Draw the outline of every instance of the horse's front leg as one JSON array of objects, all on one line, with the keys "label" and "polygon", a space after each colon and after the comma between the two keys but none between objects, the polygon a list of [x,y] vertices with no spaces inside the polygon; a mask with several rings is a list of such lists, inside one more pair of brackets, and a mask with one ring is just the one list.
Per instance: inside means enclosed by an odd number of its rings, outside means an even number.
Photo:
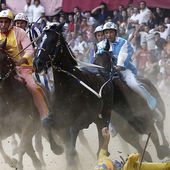
[{"label": "horse's front leg", "polygon": [[77,136],[78,136],[79,130],[74,127],[72,127],[68,129],[66,136],[66,141],[65,145],[66,149],[65,155],[66,154],[67,165],[66,166],[66,170],[78,170],[78,166],[77,164],[79,160],[77,152],[75,148]]},{"label": "horse's front leg", "polygon": [[79,135],[78,134],[79,139],[83,146],[84,146],[94,159],[96,159],[96,156],[94,152],[93,152],[91,147],[87,139],[84,134],[83,130],[80,130]]},{"label": "horse's front leg", "polygon": [[22,128],[22,133],[21,137],[19,150],[18,153],[18,157],[19,159],[17,170],[22,170],[23,168],[23,156],[25,153],[25,152],[29,155],[32,160],[34,166],[36,170],[41,170],[42,166],[40,161],[37,157],[33,148],[32,143],[32,138],[34,134],[35,130],[32,123],[32,120],[30,120],[30,122],[29,120],[23,129]]},{"label": "horse's front leg", "polygon": [[102,130],[103,127],[105,126],[101,120],[99,120],[95,122],[96,124],[98,133],[99,145],[98,144],[99,148],[98,146],[97,157],[98,157],[100,150],[103,144]]},{"label": "horse's front leg", "polygon": [[160,120],[162,121],[157,121],[156,124],[157,127],[160,132],[161,138],[162,138],[163,146],[165,146],[169,147],[169,143],[165,135],[164,128],[164,120]]},{"label": "horse's front leg", "polygon": [[17,162],[17,160],[13,158],[12,160],[5,152],[3,148],[1,140],[0,141],[0,152],[6,164],[7,163],[10,167],[15,168],[16,168]]},{"label": "horse's front leg", "polygon": [[37,152],[41,162],[44,167],[46,166],[46,164],[44,160],[43,154],[43,150],[42,137],[42,131],[40,130],[39,129],[35,135],[35,148]]}]

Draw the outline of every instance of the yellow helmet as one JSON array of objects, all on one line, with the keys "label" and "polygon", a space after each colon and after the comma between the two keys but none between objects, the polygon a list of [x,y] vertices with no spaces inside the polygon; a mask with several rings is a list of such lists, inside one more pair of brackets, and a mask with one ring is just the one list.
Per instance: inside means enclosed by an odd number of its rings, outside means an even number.
[{"label": "yellow helmet", "polygon": [[14,16],[11,10],[7,9],[8,10],[2,10],[0,13],[0,18],[7,18],[11,20],[13,20]]}]

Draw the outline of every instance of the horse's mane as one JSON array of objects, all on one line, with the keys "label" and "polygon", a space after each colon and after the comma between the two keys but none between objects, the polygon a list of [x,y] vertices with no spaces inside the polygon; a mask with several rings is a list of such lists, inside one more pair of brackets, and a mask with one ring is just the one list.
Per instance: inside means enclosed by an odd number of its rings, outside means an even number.
[{"label": "horse's mane", "polygon": [[47,31],[49,30],[53,31],[58,34],[59,34],[60,38],[60,40],[64,43],[61,45],[64,45],[64,52],[66,49],[67,54],[70,56],[71,56],[70,60],[73,65],[76,66],[79,64],[82,66],[89,67],[102,68],[104,68],[98,65],[93,64],[84,62],[77,59],[70,47],[66,41],[63,34],[64,24],[65,23],[61,24],[56,22],[53,23],[51,23],[46,26],[43,31]]},{"label": "horse's mane", "polygon": [[70,55],[73,60],[72,61],[75,66],[79,65],[78,64],[75,56],[73,52],[69,46],[62,33],[61,31],[60,36],[61,34],[61,38],[64,43],[69,55]]}]

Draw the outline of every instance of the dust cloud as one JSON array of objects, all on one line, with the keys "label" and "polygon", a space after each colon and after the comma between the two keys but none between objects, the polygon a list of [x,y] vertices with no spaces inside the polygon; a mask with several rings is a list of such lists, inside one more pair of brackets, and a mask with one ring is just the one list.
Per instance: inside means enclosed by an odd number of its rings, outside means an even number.
[{"label": "dust cloud", "polygon": [[[88,151],[84,146],[78,139],[76,147],[79,154],[79,157],[83,168],[81,170],[93,169],[94,166],[96,162],[96,158],[95,156],[97,152],[98,141],[97,134],[96,126],[93,124],[91,124],[88,129],[84,129],[84,133],[88,141],[90,146],[93,153],[93,155],[90,153]],[[65,160],[65,155],[63,154],[59,156],[53,154],[51,150],[50,149],[49,144],[44,138],[43,140],[43,145],[44,149],[43,151],[44,157],[46,164],[46,170],[65,170],[66,163]],[[120,160],[120,156],[126,158],[128,153],[136,152],[136,150],[132,147],[126,143],[122,141],[118,134],[116,137],[112,138],[111,139],[109,147],[109,150],[111,154],[110,156],[111,158]],[[170,98],[166,97],[164,97],[164,102],[165,100],[167,115],[166,113],[165,128],[165,133],[169,141],[170,141],[170,135],[168,136],[170,117]],[[16,158],[18,157],[12,155],[11,139],[10,137],[2,141],[4,148],[5,152],[10,156]],[[34,170],[31,159],[30,159],[25,153],[23,163],[24,161],[24,170]],[[158,161],[153,143],[150,140],[149,143],[147,147],[147,149],[152,155],[153,161]],[[3,160],[2,156],[0,154],[0,170],[13,170],[15,169],[8,166]],[[147,135],[143,139],[145,144]]]}]

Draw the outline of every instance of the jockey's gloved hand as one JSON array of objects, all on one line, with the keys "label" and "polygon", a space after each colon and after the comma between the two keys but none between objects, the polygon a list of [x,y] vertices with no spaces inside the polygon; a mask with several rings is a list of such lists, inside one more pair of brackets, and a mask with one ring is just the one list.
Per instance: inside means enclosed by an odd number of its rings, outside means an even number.
[{"label": "jockey's gloved hand", "polygon": [[126,70],[125,69],[125,67],[119,66],[115,66],[115,70],[119,72],[122,71]]},{"label": "jockey's gloved hand", "polygon": [[28,60],[25,58],[21,58],[20,60],[15,62],[16,66],[19,66],[23,64],[28,64]]}]

